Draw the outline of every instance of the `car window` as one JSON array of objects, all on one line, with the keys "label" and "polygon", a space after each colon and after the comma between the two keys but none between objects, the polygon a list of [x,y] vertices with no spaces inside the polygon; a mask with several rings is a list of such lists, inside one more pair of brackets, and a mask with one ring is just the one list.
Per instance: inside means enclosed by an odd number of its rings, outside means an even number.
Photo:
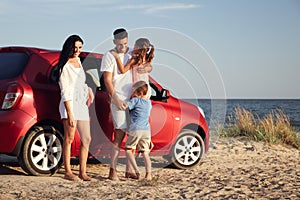
[{"label": "car window", "polygon": [[98,70],[96,69],[88,69],[87,71],[86,69],[87,79],[91,79],[92,84],[96,86],[96,87],[100,87],[100,81],[98,73]]},{"label": "car window", "polygon": [[151,90],[151,96],[155,97],[156,95],[157,97],[157,90],[158,90],[156,86],[155,88],[155,86],[150,80],[149,82]]},{"label": "car window", "polygon": [[[88,85],[89,86],[93,89],[97,87],[100,87],[101,83],[99,77],[101,77],[101,74],[99,74],[99,70],[101,65],[101,60],[100,58],[86,57],[80,57],[83,68],[86,74],[86,81]],[[49,80],[55,84],[58,77],[59,72],[58,71],[58,65],[54,66],[50,74]]]},{"label": "car window", "polygon": [[86,81],[89,87],[90,87],[93,89],[97,88],[101,86],[100,78],[98,77],[101,77],[100,71],[101,63],[101,59],[87,56],[88,57],[80,57],[82,65],[86,74]]},{"label": "car window", "polygon": [[24,53],[10,52],[3,52],[5,53],[0,53],[0,80],[12,78],[19,76],[23,71],[27,64],[29,59],[29,57],[28,55]]}]

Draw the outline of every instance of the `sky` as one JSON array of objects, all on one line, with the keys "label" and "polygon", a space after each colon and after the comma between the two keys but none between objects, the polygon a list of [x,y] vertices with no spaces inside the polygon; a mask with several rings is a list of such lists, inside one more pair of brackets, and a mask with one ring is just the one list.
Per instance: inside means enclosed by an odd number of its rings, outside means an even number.
[{"label": "sky", "polygon": [[104,53],[113,47],[112,38],[112,33],[116,28],[125,27],[129,33],[129,43],[132,47],[135,40],[141,37],[147,37],[155,47],[155,55],[151,76],[178,98],[223,98],[227,99],[234,98],[300,98],[299,78],[300,74],[300,0],[294,0],[167,0],[163,1],[157,0],[148,1],[144,0],[114,0],[80,0],[25,0],[21,1],[11,0],[0,0],[0,23],[1,27],[0,40],[0,46],[29,46],[50,49],[61,49],[63,43],[70,34],[79,34],[84,40],[83,50]]}]

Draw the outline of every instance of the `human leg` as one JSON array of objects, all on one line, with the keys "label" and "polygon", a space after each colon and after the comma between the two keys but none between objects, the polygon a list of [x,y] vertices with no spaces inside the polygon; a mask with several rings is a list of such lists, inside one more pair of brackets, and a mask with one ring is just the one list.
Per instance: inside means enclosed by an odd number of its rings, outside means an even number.
[{"label": "human leg", "polygon": [[81,141],[80,151],[79,160],[79,178],[80,178],[85,181],[89,181],[93,180],[86,174],[86,165],[88,157],[89,150],[89,146],[91,141],[90,126],[90,122],[88,121],[84,121],[78,120],[77,122],[77,126],[79,133]]},{"label": "human leg", "polygon": [[151,160],[149,154],[149,153],[150,152],[146,151],[142,153],[145,165],[146,175],[145,174],[145,179],[150,181],[151,179],[152,181],[152,175],[151,170],[152,172],[151,165]]},{"label": "human leg", "polygon": [[146,173],[145,178],[147,180],[152,180],[152,173],[151,165],[150,152],[154,145],[153,144],[150,137],[149,136],[149,132],[145,131],[146,132],[140,132],[141,135],[143,135],[139,141],[138,145],[138,148],[142,154],[144,160]]},{"label": "human leg", "polygon": [[128,133],[128,137],[125,145],[126,153],[127,158],[126,161],[128,168],[126,172],[125,173],[125,178],[139,179],[139,171],[136,163],[135,156],[135,152],[140,139],[139,133],[135,131]]},{"label": "human leg", "polygon": [[[140,177],[134,172],[135,170],[133,164],[132,166],[132,162],[130,162],[127,158],[126,161],[126,165],[125,178],[139,179],[138,178]],[[135,149],[132,149],[130,150],[132,155],[133,155],[134,158],[135,156]]]},{"label": "human leg", "polygon": [[77,176],[72,173],[70,161],[71,147],[72,141],[73,143],[76,127],[77,126],[70,126],[70,125],[67,119],[64,119],[62,120],[64,128],[64,132],[63,151],[63,158],[65,170],[65,173],[64,178],[70,180],[74,181],[78,181],[80,180]]},{"label": "human leg", "polygon": [[[126,149],[126,157],[128,162],[133,168],[135,172],[135,174],[131,174],[127,172],[127,176],[129,176],[126,178],[130,178],[139,179],[140,174],[135,158],[133,151],[134,153],[135,149]],[[128,177],[131,175],[133,177]]]},{"label": "human leg", "polygon": [[[113,104],[111,104],[111,111],[114,127],[115,128],[114,135],[113,147],[111,153],[111,161],[110,166],[109,179],[117,179],[116,168],[118,155],[119,155],[120,146],[124,138],[126,130],[127,130],[129,118],[128,113],[129,115],[128,111],[121,110],[118,108]],[[126,165],[126,169],[125,178],[127,173],[128,172],[134,172],[131,166],[127,161]]]},{"label": "human leg", "polygon": [[123,130],[119,129],[115,129],[114,134],[115,138],[114,136],[113,146],[111,154],[110,170],[108,179],[114,180],[118,179],[116,171],[117,161],[119,153],[120,147],[121,144],[124,138],[125,134],[125,132]]}]

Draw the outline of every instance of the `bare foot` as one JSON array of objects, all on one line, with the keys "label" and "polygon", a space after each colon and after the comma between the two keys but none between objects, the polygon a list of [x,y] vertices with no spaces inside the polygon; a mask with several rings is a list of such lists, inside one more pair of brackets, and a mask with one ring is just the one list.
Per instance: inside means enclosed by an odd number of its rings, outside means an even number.
[{"label": "bare foot", "polygon": [[139,179],[139,172],[138,174],[129,172],[125,172],[125,178],[138,179]]},{"label": "bare foot", "polygon": [[138,172],[136,172],[137,179],[140,179],[140,173]]},{"label": "bare foot", "polygon": [[94,181],[94,179],[85,174],[81,175],[79,175],[79,178],[84,181]]},{"label": "bare foot", "polygon": [[119,179],[117,175],[116,170],[112,168],[110,168],[108,179],[115,181],[118,181]]},{"label": "bare foot", "polygon": [[146,173],[145,178],[147,181],[151,181],[152,179],[152,175],[150,173]]},{"label": "bare foot", "polygon": [[77,182],[77,181],[81,181],[81,179],[77,176],[73,174],[65,174],[64,177],[64,179]]}]

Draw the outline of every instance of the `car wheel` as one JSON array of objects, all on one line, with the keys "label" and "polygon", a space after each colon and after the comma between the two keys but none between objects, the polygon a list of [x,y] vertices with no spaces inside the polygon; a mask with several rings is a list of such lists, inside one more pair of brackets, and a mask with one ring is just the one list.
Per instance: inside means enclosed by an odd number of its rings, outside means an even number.
[{"label": "car wheel", "polygon": [[204,155],[205,147],[203,140],[198,133],[192,130],[183,129],[180,133],[177,138],[172,150],[171,156],[172,160],[172,164],[176,167],[182,169],[189,169],[194,167],[198,165]]},{"label": "car wheel", "polygon": [[62,134],[60,130],[52,126],[44,125],[46,126],[36,126],[31,129],[28,134],[26,138],[21,152],[19,156],[18,155],[18,160],[23,170],[29,174],[34,175],[51,175],[55,173],[61,166],[63,162],[62,153],[62,149],[63,139]]}]

